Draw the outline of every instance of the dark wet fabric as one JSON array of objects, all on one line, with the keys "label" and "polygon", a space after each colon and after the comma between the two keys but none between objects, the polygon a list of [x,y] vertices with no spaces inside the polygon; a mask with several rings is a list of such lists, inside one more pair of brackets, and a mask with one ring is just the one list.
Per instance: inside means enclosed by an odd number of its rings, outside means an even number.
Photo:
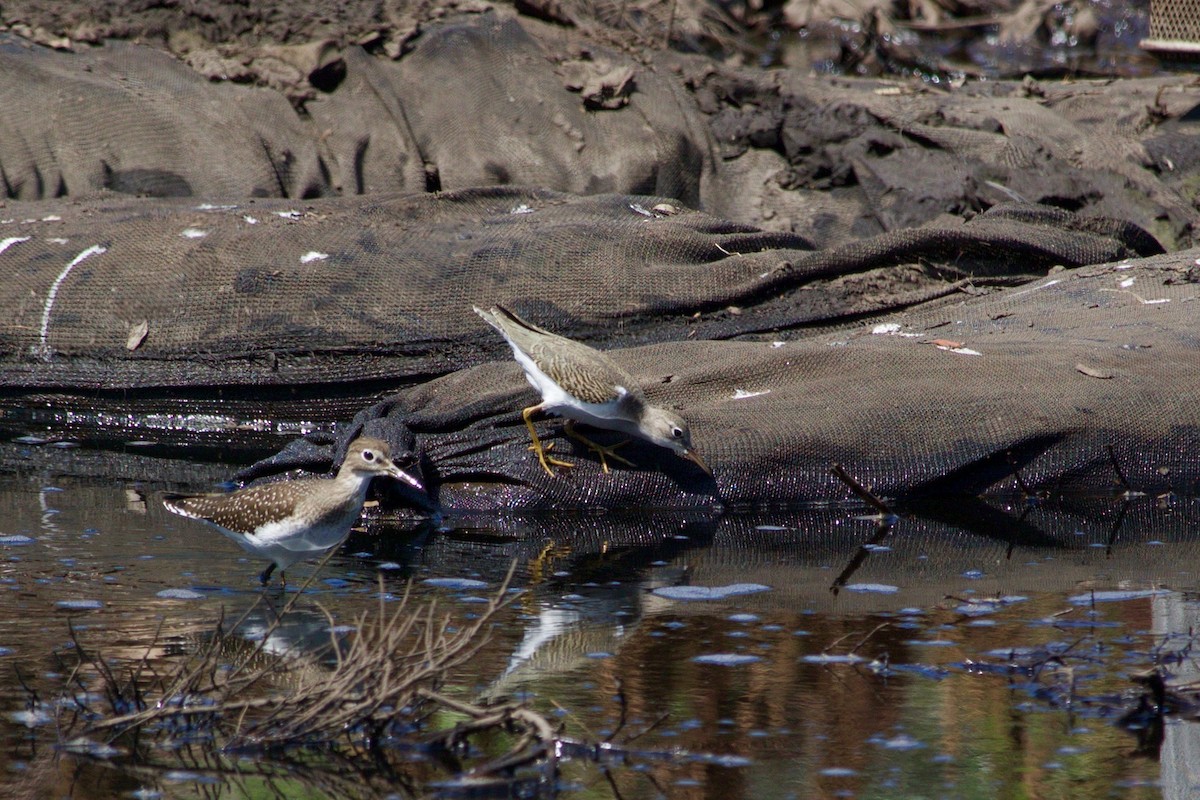
[{"label": "dark wet fabric", "polygon": [[[994,492],[1050,494],[1197,491],[1200,474],[1193,455],[1200,441],[1194,410],[1181,389],[1200,380],[1193,306],[1200,298],[1192,271],[1194,253],[1061,271],[1020,287],[791,340],[671,342],[610,352],[642,383],[652,401],[674,405],[690,421],[695,442],[713,468],[714,479],[661,448],[635,441],[621,451],[638,466],[602,474],[595,457],[544,422],[542,435],[577,464],[549,478],[531,453],[519,410],[538,401],[514,362],[490,363],[423,384],[366,411],[340,434],[345,441],[361,429],[411,442],[426,478],[446,508],[526,508],[633,507],[755,508],[852,499],[851,491],[829,471],[837,463],[880,495],[908,501]],[[249,478],[273,471],[268,463],[244,473]]]},{"label": "dark wet fabric", "polygon": [[0,263],[14,265],[15,290],[0,298],[0,314],[12,323],[3,334],[1,385],[13,388],[255,387],[265,395],[309,384],[420,380],[503,355],[507,348],[470,311],[472,304],[502,303],[560,333],[606,347],[685,338],[709,339],[837,322],[957,293],[971,286],[1027,280],[1056,265],[1077,266],[1159,251],[1158,244],[1135,226],[1038,207],[997,207],[967,223],[899,231],[816,252],[799,236],[757,230],[686,209],[667,198],[608,195],[582,197],[535,190],[489,189],[437,195],[400,195],[293,203],[263,200],[219,205],[182,201],[48,204],[0,256]]}]

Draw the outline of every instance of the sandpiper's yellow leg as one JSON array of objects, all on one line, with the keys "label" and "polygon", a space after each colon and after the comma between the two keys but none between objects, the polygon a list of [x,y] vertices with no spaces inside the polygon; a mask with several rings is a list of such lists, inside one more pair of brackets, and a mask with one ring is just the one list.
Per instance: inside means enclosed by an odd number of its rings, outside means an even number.
[{"label": "sandpiper's yellow leg", "polygon": [[530,562],[530,579],[532,583],[540,583],[552,575],[557,561],[570,555],[572,551],[570,545],[562,546],[558,545],[554,540],[547,540],[540,552]]},{"label": "sandpiper's yellow leg", "polygon": [[555,476],[549,464],[562,467],[574,467],[573,463],[564,461],[551,457],[547,457],[546,452],[549,448],[542,445],[536,433],[531,420],[532,414],[540,410],[541,405],[525,408],[522,412],[522,417],[532,439],[532,443],[529,449],[533,450],[537,455],[541,464],[549,476]]},{"label": "sandpiper's yellow leg", "polygon": [[627,439],[609,446],[604,446],[597,443],[579,433],[575,429],[573,420],[568,419],[564,426],[564,430],[568,435],[584,444],[599,455],[603,470],[606,475],[610,472],[606,456],[629,466],[636,466],[634,463],[613,452],[618,448],[627,444],[631,440]]}]

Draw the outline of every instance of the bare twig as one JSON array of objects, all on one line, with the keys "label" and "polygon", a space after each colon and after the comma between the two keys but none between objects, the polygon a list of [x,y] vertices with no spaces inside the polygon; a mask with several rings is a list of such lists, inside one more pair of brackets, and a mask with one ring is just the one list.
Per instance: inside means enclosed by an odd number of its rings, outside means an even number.
[{"label": "bare twig", "polygon": [[[129,706],[136,710],[89,722],[84,733],[103,732],[111,736],[144,728],[150,723],[174,718],[189,724],[213,724],[224,749],[257,748],[316,740],[330,741],[350,731],[362,731],[363,741],[354,743],[368,751],[374,746],[372,732],[379,732],[405,714],[416,714],[412,701],[479,652],[495,614],[514,597],[507,591],[513,572],[511,567],[495,596],[472,623],[454,630],[450,615],[440,613],[434,601],[421,608],[412,609],[411,588],[389,610],[381,578],[379,606],[358,616],[348,648],[331,638],[330,646],[336,655],[332,667],[298,673],[292,659],[279,658],[264,651],[266,640],[296,604],[294,598],[281,610],[248,656],[241,656],[234,669],[222,671],[222,648],[229,639],[220,620],[208,641],[192,657],[145,689],[132,689],[136,704],[128,705],[130,685],[121,681],[107,662],[77,642],[78,664],[88,664],[98,675],[114,711]],[[554,733],[543,719],[525,708],[506,709],[492,724],[520,723],[539,741]],[[288,692],[259,692],[261,685],[293,673],[302,676],[289,682]],[[145,657],[137,665],[133,675],[145,674]]]},{"label": "bare twig", "polygon": [[895,514],[888,505],[850,475],[841,464],[834,464],[829,471],[850,488],[853,493],[866,503],[874,508],[885,518],[894,518]]},{"label": "bare twig", "polygon": [[619,677],[615,678],[617,695],[619,706],[619,716],[618,723],[610,734],[603,740],[610,743],[620,732],[625,727],[627,720],[628,704],[623,685]]},{"label": "bare twig", "polygon": [[630,736],[625,739],[624,744],[628,744],[660,727],[670,716],[670,712],[664,712],[650,724],[637,733]]},{"label": "bare twig", "polygon": [[1025,498],[1033,498],[1037,495],[1033,490],[1026,482],[1021,474],[1019,465],[1015,457],[1011,451],[1006,451],[1005,455],[1012,470],[1012,474]]},{"label": "bare twig", "polygon": [[1133,490],[1124,472],[1121,467],[1115,454],[1115,450],[1112,444],[1107,444],[1106,450],[1115,473],[1122,487],[1128,492]]},{"label": "bare twig", "polygon": [[554,761],[557,757],[558,732],[544,716],[523,705],[512,703],[491,707],[484,707],[452,698],[429,689],[419,688],[416,693],[423,698],[465,715],[468,719],[455,725],[452,730],[439,732],[436,738],[450,747],[469,733],[501,726],[514,726],[524,734],[507,753],[470,770],[473,775],[486,775],[516,768],[547,757]]},{"label": "bare twig", "polygon": [[854,654],[870,639],[878,632],[890,626],[890,623],[885,622],[878,625],[859,640],[848,652],[850,654]]}]

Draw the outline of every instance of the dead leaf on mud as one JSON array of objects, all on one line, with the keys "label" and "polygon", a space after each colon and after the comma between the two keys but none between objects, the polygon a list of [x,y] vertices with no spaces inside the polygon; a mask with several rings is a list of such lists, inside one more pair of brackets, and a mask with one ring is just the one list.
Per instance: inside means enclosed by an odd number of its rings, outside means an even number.
[{"label": "dead leaf on mud", "polygon": [[1090,377],[1100,379],[1109,379],[1113,378],[1113,374],[1109,372],[1080,363],[1076,363],[1075,368],[1078,372]]},{"label": "dead leaf on mud", "polygon": [[142,343],[148,334],[148,320],[143,320],[130,327],[127,338],[126,346],[127,350],[132,351],[136,350]]},{"label": "dead leaf on mud", "polygon": [[593,61],[589,59],[579,59],[562,63],[559,68],[564,78],[564,84],[569,91],[578,92],[582,95],[585,107],[594,110],[616,110],[628,104],[630,95],[635,89],[635,71],[628,65],[613,65],[605,60]]},{"label": "dead leaf on mud", "polygon": [[965,346],[965,343],[947,339],[935,339],[928,342],[940,350],[960,355],[975,356],[982,356],[981,352]]}]

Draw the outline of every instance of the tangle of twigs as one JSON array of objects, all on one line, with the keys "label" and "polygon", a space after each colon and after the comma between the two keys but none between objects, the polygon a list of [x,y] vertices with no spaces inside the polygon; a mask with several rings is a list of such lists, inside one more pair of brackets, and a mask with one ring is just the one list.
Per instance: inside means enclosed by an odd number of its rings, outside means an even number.
[{"label": "tangle of twigs", "polygon": [[[228,629],[220,618],[206,642],[163,674],[149,656],[160,643],[161,630],[140,661],[123,668],[84,643],[72,629],[74,658],[64,690],[83,700],[58,704],[71,712],[71,719],[59,719],[60,735],[112,742],[133,736],[139,741],[204,740],[209,751],[242,753],[343,743],[354,753],[378,759],[381,742],[405,738],[411,743],[454,747],[473,733],[499,728],[516,735],[511,751],[470,772],[480,776],[539,761],[553,761],[559,730],[538,713],[520,703],[481,706],[457,700],[439,690],[447,675],[479,653],[497,613],[515,596],[508,592],[511,570],[491,600],[469,624],[455,626],[434,600],[417,607],[407,590],[399,601],[386,602],[381,582],[379,606],[362,612],[349,627],[354,631],[347,641],[340,639],[330,616],[330,644],[319,656],[291,657],[269,653],[263,646],[291,611],[301,592],[279,611],[270,627],[248,654],[242,639],[234,634],[242,619]],[[435,708],[447,709],[463,719],[447,731],[422,730]]]}]

